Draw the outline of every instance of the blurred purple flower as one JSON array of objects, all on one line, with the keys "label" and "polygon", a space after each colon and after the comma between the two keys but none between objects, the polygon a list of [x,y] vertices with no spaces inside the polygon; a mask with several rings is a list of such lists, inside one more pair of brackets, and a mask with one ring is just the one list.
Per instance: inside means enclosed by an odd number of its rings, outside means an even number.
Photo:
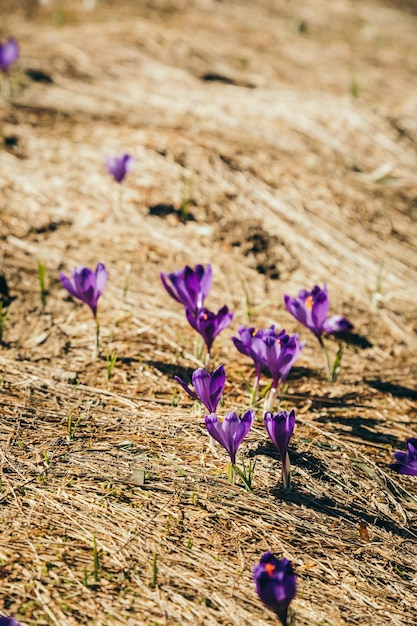
[{"label": "blurred purple flower", "polygon": [[[163,284],[169,295],[191,312],[195,318],[199,310],[203,308],[204,301],[211,287],[212,277],[212,268],[210,264],[205,267],[199,264],[193,269],[187,266],[176,272],[165,275],[161,272],[160,276]],[[167,279],[169,279],[171,285],[169,285]]]},{"label": "blurred purple flower", "polygon": [[397,462],[389,464],[389,467],[394,470],[401,474],[408,475],[417,476],[417,438],[409,438],[406,441],[408,450],[409,451],[405,452],[398,451],[394,453],[394,457]]},{"label": "blurred purple flower", "polygon": [[248,433],[253,424],[255,417],[255,411],[249,410],[244,413],[241,420],[235,412],[228,412],[222,422],[214,412],[205,416],[205,424],[210,436],[220,443],[228,453],[232,464],[235,465],[237,451],[241,443]]},{"label": "blurred purple flower", "polygon": [[284,295],[284,299],[286,308],[295,318],[309,329],[320,341],[323,332],[330,333],[335,333],[353,330],[353,325],[345,318],[338,315],[327,317],[330,305],[326,285],[322,289],[316,285],[311,292],[304,290],[299,291],[298,296],[294,298],[288,295]]},{"label": "blurred purple flower", "polygon": [[272,390],[277,388],[278,381],[280,380],[284,383],[294,362],[297,360],[306,342],[299,342],[298,333],[291,336],[283,330],[277,333],[272,325],[264,334],[262,338],[264,345],[264,364],[270,372],[272,377]]},{"label": "blurred purple flower", "polygon": [[264,413],[264,423],[267,433],[279,452],[282,464],[283,485],[284,489],[290,489],[290,465],[288,453],[288,446],[295,427],[295,413],[293,408],[290,412],[282,410],[275,414],[268,411]]},{"label": "blurred purple flower", "polygon": [[121,157],[106,156],[105,160],[105,164],[108,172],[112,175],[115,181],[120,184],[124,179],[129,172],[133,169],[136,163],[136,159],[128,154],[124,153]]},{"label": "blurred purple flower", "polygon": [[62,284],[73,297],[77,298],[89,306],[95,318],[97,318],[97,308],[98,300],[104,289],[109,275],[103,263],[98,263],[95,272],[88,268],[83,266],[79,266],[72,270],[70,280],[62,271],[59,276]]},{"label": "blurred purple flower", "polygon": [[0,616],[0,626],[20,626],[20,623],[15,619],[11,617],[7,616]]},{"label": "blurred purple flower", "polygon": [[20,53],[19,48],[17,42],[13,37],[9,37],[7,41],[3,44],[0,43],[0,71],[6,72],[9,68],[18,58]]},{"label": "blurred purple flower", "polygon": [[215,413],[218,404],[223,393],[226,379],[224,366],[220,365],[212,374],[201,368],[194,371],[192,377],[192,383],[195,391],[191,390],[179,376],[174,377],[180,384],[183,388],[194,400],[198,400],[202,402],[210,413]]},{"label": "blurred purple flower", "polygon": [[190,324],[202,337],[206,345],[208,354],[210,355],[213,343],[216,336],[230,324],[233,318],[233,313],[230,313],[227,306],[225,305],[216,314],[205,308],[200,309],[196,315],[194,316],[192,312],[187,308],[185,313]]},{"label": "blurred purple flower", "polygon": [[275,613],[283,626],[287,626],[287,616],[289,606],[296,594],[297,580],[290,561],[284,558],[278,560],[271,552],[267,552],[260,558],[260,563],[255,566],[253,570],[253,574],[258,596],[265,606]]},{"label": "blurred purple flower", "polygon": [[241,324],[238,329],[238,337],[232,337],[232,341],[239,352],[249,357],[253,360],[255,368],[257,381],[256,384],[256,388],[257,388],[261,374],[262,368],[264,364],[264,351],[265,353],[263,338],[265,331],[264,329],[257,329],[253,327],[247,328]]}]

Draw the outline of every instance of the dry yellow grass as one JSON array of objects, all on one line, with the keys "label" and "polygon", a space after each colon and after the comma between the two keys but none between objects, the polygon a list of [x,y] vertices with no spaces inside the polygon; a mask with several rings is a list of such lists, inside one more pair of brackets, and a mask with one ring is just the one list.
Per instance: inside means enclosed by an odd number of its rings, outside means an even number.
[{"label": "dry yellow grass", "polygon": [[[263,626],[275,619],[258,601],[251,578],[252,567],[266,549],[293,560],[300,582],[294,606],[297,625],[411,626],[417,620],[416,571],[416,478],[396,475],[386,466],[408,436],[416,436],[417,130],[417,20],[414,2],[296,0],[97,2],[8,3],[0,0],[0,40],[13,33],[23,52],[12,77],[12,98],[0,100],[0,201],[1,273],[6,279],[13,299],[0,348],[1,391],[0,396],[0,614],[13,614],[24,624]],[[246,288],[256,325],[278,324],[308,340],[290,379],[286,402],[297,411],[297,426],[291,446],[294,491],[282,493],[278,458],[262,427],[260,405],[257,423],[242,446],[242,455],[257,460],[253,494],[227,484],[225,453],[215,456],[208,447],[202,416],[178,391],[173,374],[189,375],[199,364],[193,354],[194,336],[179,307],[163,292],[158,273],[198,262],[214,264],[214,284],[208,303],[213,310],[226,302],[235,313],[234,330],[247,320]],[[322,358],[312,338],[284,311],[282,294],[328,282],[333,313],[342,312],[354,322],[358,340],[346,347],[340,380],[332,385],[324,379]],[[90,312],[66,297],[57,275],[80,263],[93,267],[101,260],[110,270],[110,280],[100,303],[103,356],[91,359],[94,329]],[[241,377],[251,378],[250,364],[232,347],[229,328],[215,343],[215,361],[227,367],[226,409],[245,410],[249,397]],[[103,167],[104,154],[133,153],[139,162],[124,184],[121,209],[114,183]],[[37,261],[46,264],[49,295],[45,309],[40,306]],[[105,351],[119,355],[111,380],[106,377]],[[134,468],[147,472],[144,487],[134,484]],[[125,266],[131,264],[131,283],[123,298]],[[192,219],[181,221],[180,207],[188,200]],[[73,439],[67,440],[68,417],[78,424]],[[52,82],[34,81],[34,70],[48,76]],[[93,564],[94,540],[99,563]]]}]

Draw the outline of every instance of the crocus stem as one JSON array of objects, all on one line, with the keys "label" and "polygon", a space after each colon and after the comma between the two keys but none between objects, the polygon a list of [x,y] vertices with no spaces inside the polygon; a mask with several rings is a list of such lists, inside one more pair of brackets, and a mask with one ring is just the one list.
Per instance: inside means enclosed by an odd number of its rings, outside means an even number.
[{"label": "crocus stem", "polygon": [[257,399],[259,388],[260,381],[260,377],[261,376],[257,375],[253,389],[251,393],[251,397],[250,399],[251,405],[252,407],[255,403]]},{"label": "crocus stem", "polygon": [[205,359],[205,369],[208,371],[210,367],[211,356],[209,351],[208,353],[207,351]]},{"label": "crocus stem", "polygon": [[328,380],[331,381],[333,380],[331,364],[330,365],[330,360],[328,351],[323,338],[321,335],[319,338],[319,342],[323,350],[323,351],[325,358],[325,362],[327,370],[328,376]]},{"label": "crocus stem", "polygon": [[266,406],[266,411],[272,411],[277,397],[277,389],[276,387],[272,387],[270,391],[270,392]]},{"label": "crocus stem", "polygon": [[95,320],[96,322],[96,329],[95,344],[93,352],[93,358],[97,358],[99,356],[100,342],[100,328],[98,319],[97,316]]},{"label": "crocus stem", "polygon": [[284,461],[283,459],[282,466],[282,475],[283,487],[285,491],[287,491],[291,489],[291,468],[289,456],[287,451],[286,456]]},{"label": "crocus stem", "polygon": [[228,467],[228,471],[229,481],[231,485],[235,485],[236,481],[236,475],[235,468],[233,463],[229,463]]}]

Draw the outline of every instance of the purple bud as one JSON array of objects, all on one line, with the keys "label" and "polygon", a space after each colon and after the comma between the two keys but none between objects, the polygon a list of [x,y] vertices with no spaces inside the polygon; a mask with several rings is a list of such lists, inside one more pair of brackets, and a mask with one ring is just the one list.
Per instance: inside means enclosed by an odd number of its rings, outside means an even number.
[{"label": "purple bud", "polygon": [[108,172],[112,175],[115,181],[120,184],[124,179],[129,172],[133,169],[136,163],[136,159],[128,154],[124,153],[121,157],[106,156],[105,160],[105,164]]},{"label": "purple bud", "polygon": [[104,289],[109,275],[103,263],[98,263],[95,272],[84,266],[79,266],[72,270],[70,280],[62,271],[59,276],[62,284],[72,296],[80,300],[89,306],[95,318],[97,315],[97,308],[98,300]]},{"label": "purple bud", "polygon": [[255,417],[255,411],[249,410],[244,413],[241,420],[236,413],[232,412],[227,413],[227,414],[222,422],[215,413],[205,416],[205,421],[206,427],[210,435],[223,446],[228,453],[232,464],[235,464],[237,451],[241,443],[248,433],[253,424]]},{"label": "purple bud", "polygon": [[0,71],[6,72],[9,68],[18,58],[20,53],[19,48],[17,42],[13,37],[9,37],[7,41],[3,44],[0,43]]},{"label": "purple bud", "polygon": [[283,626],[287,626],[287,616],[289,606],[296,594],[297,580],[290,561],[286,559],[277,559],[270,551],[261,556],[260,563],[254,567],[253,574],[258,596],[265,606],[275,613]]},{"label": "purple bud", "polygon": [[397,462],[389,464],[389,467],[394,470],[401,474],[408,475],[417,476],[417,438],[409,438],[406,440],[408,450],[409,451],[405,452],[398,451],[394,453],[394,457]]},{"label": "purple bud", "polygon": [[212,374],[201,368],[194,371],[192,377],[192,381],[195,391],[191,390],[179,376],[174,377],[188,394],[195,400],[200,400],[205,406],[210,413],[215,413],[218,404],[223,393],[226,379],[224,366],[220,365]]}]

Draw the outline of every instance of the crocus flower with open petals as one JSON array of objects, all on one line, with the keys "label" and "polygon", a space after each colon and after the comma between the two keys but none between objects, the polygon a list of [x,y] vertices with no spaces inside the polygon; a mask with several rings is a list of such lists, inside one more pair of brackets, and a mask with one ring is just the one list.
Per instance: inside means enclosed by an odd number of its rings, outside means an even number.
[{"label": "crocus flower with open petals", "polygon": [[80,300],[89,306],[95,318],[97,317],[97,308],[98,300],[103,292],[107,281],[108,275],[107,270],[103,263],[98,263],[95,272],[84,266],[79,266],[72,270],[70,280],[62,271],[59,276],[62,284],[72,296]]},{"label": "crocus flower with open petals", "polygon": [[19,48],[17,42],[14,38],[10,37],[4,44],[0,43],[0,70],[4,72],[8,71],[9,67],[18,59],[20,53]]},{"label": "crocus flower with open petals", "polygon": [[249,410],[244,413],[241,420],[235,412],[228,412],[223,421],[214,413],[205,416],[205,421],[206,427],[211,437],[220,443],[225,449],[229,455],[232,464],[235,465],[237,451],[241,443],[248,433],[253,424],[255,417],[255,411]]},{"label": "crocus flower with open petals", "polygon": [[394,453],[394,457],[397,462],[389,464],[389,467],[401,474],[408,475],[417,476],[417,438],[410,438],[406,439],[408,451],[406,452],[398,451]]},{"label": "crocus flower with open petals", "polygon": [[119,157],[110,156],[106,156],[105,160],[105,164],[108,172],[112,175],[115,181],[120,184],[124,179],[129,172],[133,169],[136,163],[136,159],[130,155],[125,153]]},{"label": "crocus flower with open petals", "polygon": [[[169,295],[191,312],[195,318],[199,310],[203,308],[204,301],[210,290],[212,281],[212,268],[210,264],[205,267],[199,263],[194,269],[188,266],[176,272],[170,273],[166,276],[161,272],[160,276],[163,284]],[[170,281],[171,285],[167,282]]]},{"label": "crocus flower with open petals", "polygon": [[294,298],[288,295],[284,295],[285,306],[290,313],[300,322],[304,325],[320,340],[323,333],[335,333],[352,330],[353,326],[346,318],[338,315],[327,317],[330,304],[327,292],[327,287],[325,284],[322,290],[317,284],[310,292],[303,290],[299,291],[298,296]]},{"label": "crocus flower with open petals", "polygon": [[264,362],[264,357],[265,347],[263,341],[264,329],[257,329],[253,327],[247,328],[241,324],[238,329],[238,337],[232,337],[232,341],[239,352],[251,358],[254,363],[256,374],[256,378],[254,396],[258,388],[262,369]]},{"label": "crocus flower with open petals", "polygon": [[292,366],[299,356],[306,342],[299,342],[298,338],[298,334],[288,335],[284,329],[277,334],[273,325],[265,333],[262,338],[264,345],[264,364],[270,371],[272,378],[272,389],[276,388],[279,380],[285,381]]},{"label": "crocus flower with open petals", "polygon": [[264,413],[264,423],[267,433],[279,452],[282,464],[283,487],[286,490],[290,488],[291,477],[290,470],[290,463],[288,453],[288,445],[294,430],[295,422],[295,413],[293,408],[290,412],[282,410],[275,414],[268,411]]},{"label": "crocus flower with open petals", "polygon": [[233,318],[233,313],[230,313],[227,306],[225,305],[216,313],[212,312],[205,308],[199,310],[195,317],[190,309],[186,309],[186,315],[190,324],[201,336],[206,344],[208,355],[210,355],[213,343],[216,336],[230,324]]},{"label": "crocus flower with open petals", "polygon": [[215,413],[219,402],[223,393],[226,379],[224,367],[225,366],[221,365],[211,374],[202,368],[199,368],[193,372],[192,379],[192,383],[195,391],[191,390],[179,376],[173,377],[180,383],[183,388],[194,400],[198,400],[202,402],[210,413]]},{"label": "crocus flower with open petals", "polygon": [[283,626],[287,626],[287,618],[289,606],[296,594],[297,580],[290,561],[285,558],[281,559],[277,559],[271,552],[267,552],[261,556],[260,563],[254,567],[253,574],[258,596],[265,606],[275,613]]}]

